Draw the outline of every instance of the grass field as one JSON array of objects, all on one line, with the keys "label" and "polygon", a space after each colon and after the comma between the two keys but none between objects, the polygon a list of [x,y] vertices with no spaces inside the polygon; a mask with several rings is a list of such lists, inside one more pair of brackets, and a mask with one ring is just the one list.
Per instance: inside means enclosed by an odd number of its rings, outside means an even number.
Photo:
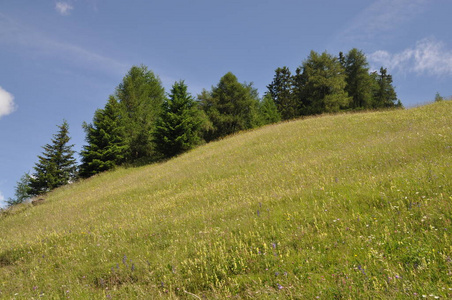
[{"label": "grass field", "polygon": [[122,168],[59,189],[45,196],[46,202],[40,206],[23,205],[0,215],[0,299],[153,299],[157,298],[194,299],[256,298],[261,299],[381,299],[452,298],[452,101],[444,101],[407,110],[330,115],[277,124],[233,136],[201,147],[167,162],[138,168]]}]

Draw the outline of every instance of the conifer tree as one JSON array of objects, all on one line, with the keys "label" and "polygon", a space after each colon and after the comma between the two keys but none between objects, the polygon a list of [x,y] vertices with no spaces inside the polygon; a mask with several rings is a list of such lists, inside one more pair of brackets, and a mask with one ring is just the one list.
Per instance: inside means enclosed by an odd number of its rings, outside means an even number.
[{"label": "conifer tree", "polygon": [[23,202],[31,197],[31,189],[30,185],[31,177],[28,173],[25,173],[20,179],[17,183],[16,187],[15,188],[15,198],[9,198],[6,202],[8,206],[11,206],[19,204]]},{"label": "conifer tree", "polygon": [[388,74],[386,68],[380,67],[380,73],[375,72],[371,74],[374,81],[373,84],[373,99],[372,103],[374,108],[381,108],[402,107],[401,101],[397,99],[397,95],[394,87],[392,83],[392,75]]},{"label": "conifer tree", "polygon": [[340,52],[339,58],[345,70],[346,80],[346,85],[345,90],[352,99],[350,104],[350,108],[355,109],[366,109],[371,107],[372,97],[372,79],[369,73],[369,66],[364,53],[354,48],[347,53],[345,57]]},{"label": "conifer tree", "polygon": [[267,86],[268,93],[271,97],[276,105],[282,119],[285,120],[293,119],[299,115],[299,104],[294,94],[294,90],[293,85],[294,85],[293,78],[290,71],[288,67],[284,66],[283,68],[277,68],[272,83]]},{"label": "conifer tree", "polygon": [[187,91],[187,87],[183,80],[174,84],[168,98],[164,102],[161,116],[157,122],[154,134],[154,140],[157,150],[163,157],[168,158],[182,153],[191,149],[202,142],[202,130],[204,120],[202,116],[202,112],[198,107],[198,105]]},{"label": "conifer tree", "polygon": [[38,195],[49,191],[66,184],[75,179],[76,173],[76,161],[73,155],[75,153],[72,149],[73,145],[67,145],[70,140],[69,133],[69,125],[65,120],[62,125],[58,126],[59,130],[53,137],[50,144],[47,144],[43,147],[44,151],[42,155],[38,156],[39,161],[34,168],[35,171],[30,178],[30,195]]},{"label": "conifer tree", "polygon": [[258,105],[259,101],[257,97],[257,91],[250,85],[239,83],[236,76],[229,72],[223,76],[217,86],[213,87],[211,92],[203,91],[198,97],[201,107],[206,113],[212,123],[213,128],[205,133],[205,139],[208,141],[223,137],[241,130],[252,128],[258,126]]},{"label": "conifer tree", "polygon": [[133,66],[123,80],[116,90],[115,97],[120,104],[121,112],[121,119],[125,132],[124,137],[126,146],[125,161],[131,163],[147,161],[153,160],[154,150],[154,145],[152,139],[152,133],[155,128],[155,123],[160,113],[164,98],[164,91],[160,79],[152,72],[147,69],[147,67],[142,65],[141,67]]},{"label": "conifer tree", "polygon": [[320,55],[312,50],[309,56],[297,70],[295,78],[296,92],[298,100],[302,105],[301,114],[305,115],[318,114],[326,112],[336,112],[349,106],[351,99],[345,90],[346,84],[344,70],[338,59],[325,52]]},{"label": "conifer tree", "polygon": [[80,154],[82,163],[79,172],[79,177],[86,178],[101,172],[111,169],[124,162],[124,157],[126,150],[124,135],[124,126],[121,121],[121,114],[118,103],[114,97],[111,95],[104,109],[99,109],[95,112],[92,125],[84,123],[83,127],[86,133],[86,142],[89,144],[84,146]]},{"label": "conifer tree", "polygon": [[267,93],[260,102],[259,105],[259,113],[260,117],[261,125],[264,125],[278,122],[281,120],[281,116],[274,101],[269,93]]}]

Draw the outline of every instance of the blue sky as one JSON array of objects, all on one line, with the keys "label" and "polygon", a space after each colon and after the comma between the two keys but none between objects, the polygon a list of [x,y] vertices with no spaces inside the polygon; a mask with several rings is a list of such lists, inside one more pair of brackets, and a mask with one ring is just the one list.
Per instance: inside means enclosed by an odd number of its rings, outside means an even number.
[{"label": "blue sky", "polygon": [[262,97],[277,67],[288,66],[293,72],[309,54],[310,50],[335,54],[357,48],[365,52],[373,70],[385,65],[393,76],[398,96],[407,108],[433,100],[436,92],[444,96],[452,96],[452,36],[449,31],[452,26],[452,0],[342,0],[281,0],[277,1],[255,0],[227,1],[205,0],[128,1],[118,0],[6,0],[0,2],[0,201],[14,196],[14,187],[21,176],[32,169],[42,151],[41,147],[48,143],[64,118],[68,121],[74,149],[79,152],[84,143],[84,134],[81,125],[84,121],[90,122],[96,109],[103,106],[132,65],[144,64],[160,77],[167,92],[175,81],[184,79],[193,95],[218,83],[220,77],[231,70],[241,82],[254,82]]}]

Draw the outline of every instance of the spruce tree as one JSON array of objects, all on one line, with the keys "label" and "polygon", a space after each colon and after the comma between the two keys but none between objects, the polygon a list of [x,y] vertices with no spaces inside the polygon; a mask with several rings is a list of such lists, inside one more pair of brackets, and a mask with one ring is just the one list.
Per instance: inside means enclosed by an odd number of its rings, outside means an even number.
[{"label": "spruce tree", "polygon": [[154,140],[157,150],[163,157],[168,158],[182,153],[193,148],[202,142],[202,130],[204,120],[202,116],[202,112],[198,107],[198,105],[187,91],[187,87],[183,80],[174,84],[168,98],[164,102],[161,116],[157,122],[154,134]]},{"label": "spruce tree", "polygon": [[111,96],[104,109],[99,109],[95,112],[92,125],[84,123],[83,127],[86,133],[86,142],[89,144],[84,146],[80,154],[82,163],[79,172],[79,177],[86,178],[101,172],[111,169],[124,162],[124,157],[126,150],[124,135],[124,126],[121,121],[121,113],[119,109],[119,105],[115,98]]},{"label": "spruce tree", "polygon": [[398,99],[393,84],[392,75],[388,74],[386,68],[380,67],[380,73],[374,72],[371,75],[373,79],[373,91],[372,106],[375,108],[381,108],[402,107],[401,103]]},{"label": "spruce tree", "polygon": [[43,147],[44,151],[42,155],[38,156],[39,161],[34,168],[35,171],[30,178],[30,195],[38,195],[52,190],[60,186],[67,184],[76,178],[76,161],[73,155],[75,153],[72,149],[73,145],[67,145],[70,140],[69,133],[69,125],[65,120],[62,125],[58,126],[59,130],[56,134],[54,134],[50,144],[47,144]]},{"label": "spruce tree", "polygon": [[276,68],[275,73],[272,83],[267,86],[268,93],[271,97],[276,105],[282,119],[285,120],[293,119],[299,115],[299,105],[294,94],[294,90],[293,85],[294,85],[293,78],[290,71],[288,67],[284,66],[283,68]]}]

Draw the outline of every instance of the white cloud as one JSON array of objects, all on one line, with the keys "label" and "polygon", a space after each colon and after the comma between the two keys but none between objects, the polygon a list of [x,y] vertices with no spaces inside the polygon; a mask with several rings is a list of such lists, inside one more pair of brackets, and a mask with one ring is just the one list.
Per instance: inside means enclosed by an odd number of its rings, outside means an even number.
[{"label": "white cloud", "polygon": [[0,88],[0,118],[7,115],[11,114],[16,108],[16,106],[14,102],[14,96],[10,93],[5,90],[1,87]]},{"label": "white cloud", "polygon": [[408,72],[413,72],[419,74],[425,74],[433,76],[437,76],[452,75],[452,49],[447,49],[446,45],[442,42],[434,39],[424,39],[417,42],[415,46],[411,48],[408,48],[398,53],[392,54],[384,50],[379,50],[369,55],[370,63],[382,65],[393,71],[398,71],[403,73]]},{"label": "white cloud", "polygon": [[62,15],[69,15],[71,10],[75,9],[74,8],[72,5],[66,2],[57,2],[55,6],[55,9]]}]

